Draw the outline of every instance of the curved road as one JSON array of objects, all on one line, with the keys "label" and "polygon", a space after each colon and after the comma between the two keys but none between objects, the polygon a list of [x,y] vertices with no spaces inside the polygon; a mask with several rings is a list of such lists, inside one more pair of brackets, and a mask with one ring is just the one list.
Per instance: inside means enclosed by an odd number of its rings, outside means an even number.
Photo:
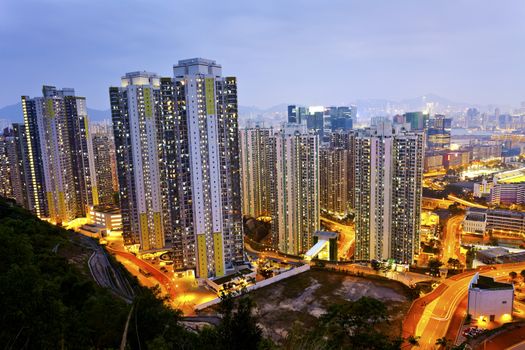
[{"label": "curved road", "polygon": [[442,244],[442,256],[441,261],[446,265],[449,258],[454,258],[461,259],[459,252],[461,230],[460,230],[462,221],[464,216],[463,214],[459,214],[449,218],[444,228]]},{"label": "curved road", "polygon": [[126,252],[114,249],[106,245],[106,249],[114,254],[122,257],[132,262],[140,268],[147,272],[151,273],[152,277],[158,281],[169,293],[173,299],[176,295],[175,290],[171,288],[171,282],[168,276],[163,273],[159,270],[150,264],[140,259],[133,254]]},{"label": "curved road", "polygon": [[354,253],[355,231],[354,224],[349,225],[345,225],[324,217],[321,217],[319,220],[332,230],[335,230],[339,231],[338,248],[338,256],[346,260],[350,260]]},{"label": "curved road", "polygon": [[[420,349],[434,349],[436,339],[446,336],[448,330],[452,319],[458,307],[467,295],[468,291],[468,286],[472,278],[473,272],[468,272],[443,281],[443,285],[435,299],[424,304],[424,309],[415,328],[415,336],[420,336]],[[525,268],[525,263],[517,263],[515,264],[494,265],[492,269],[482,271],[480,274],[491,277],[499,278],[508,276],[508,273],[512,271],[520,271]],[[409,329],[411,321],[416,323],[419,309],[412,307],[409,312],[405,320],[405,329]],[[456,334],[460,330],[455,330]]]}]

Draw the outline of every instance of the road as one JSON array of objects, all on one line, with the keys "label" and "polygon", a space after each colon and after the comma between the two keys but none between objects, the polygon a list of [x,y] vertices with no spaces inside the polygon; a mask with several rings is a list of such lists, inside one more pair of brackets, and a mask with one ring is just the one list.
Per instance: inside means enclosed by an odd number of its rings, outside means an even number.
[{"label": "road", "polygon": [[[472,278],[473,272],[467,272],[448,279],[443,282],[443,287],[437,287],[440,289],[434,296],[434,300],[423,303],[424,309],[418,321],[417,308],[412,307],[409,312],[405,320],[404,330],[410,328],[410,323],[417,322],[414,335],[420,336],[420,349],[434,349],[436,339],[446,336],[452,319],[456,312],[461,302],[466,298],[468,291],[468,285]],[[494,270],[485,270],[479,273],[485,276],[500,278],[506,277],[510,271],[520,271],[525,268],[525,263],[519,263],[515,264],[493,265]]]},{"label": "road", "polygon": [[152,278],[153,278],[162,286],[167,290],[170,297],[175,298],[176,296],[176,292],[171,286],[171,281],[169,277],[159,270],[152,265],[145,261],[140,259],[133,254],[128,252],[119,250],[106,246],[106,249],[113,254],[124,258],[132,262],[137,266],[143,270],[150,273]]},{"label": "road", "polygon": [[424,178],[437,177],[446,175],[446,171],[439,171],[435,172],[431,172],[425,173],[423,174]]},{"label": "road", "polygon": [[[94,250],[88,261],[88,267],[93,278],[99,286],[109,289],[115,294],[127,302],[131,304],[135,293],[128,280],[109,260],[105,251],[92,239],[83,235],[80,235],[80,244],[89,249]],[[53,250],[56,252],[58,245]]]},{"label": "road", "polygon": [[[364,274],[373,275],[380,275],[393,280],[396,280],[410,286],[416,283],[424,281],[434,280],[434,278],[426,275],[410,272],[401,272],[389,271],[385,273],[373,270],[370,266],[349,262],[340,262],[336,263],[332,262],[326,262],[324,266],[327,268],[355,273],[359,272]],[[273,259],[280,261],[303,263],[308,263],[305,261],[300,259],[284,256],[275,251],[268,251],[260,252],[252,248],[249,244],[245,244],[246,251],[250,254],[259,257],[259,256]]]},{"label": "road", "polygon": [[463,214],[459,214],[449,218],[446,223],[443,230],[442,246],[441,261],[446,265],[450,258],[461,259],[459,251],[460,247],[461,225],[464,215]]},{"label": "road", "polygon": [[120,271],[111,264],[102,248],[97,247],[88,260],[88,266],[93,277],[97,283],[102,287],[110,289],[114,293],[119,296],[127,302],[131,303],[134,297],[134,291],[126,277],[123,276]]},{"label": "road", "polygon": [[344,264],[326,263],[325,266],[326,268],[333,269],[341,271],[346,271],[354,273],[360,272],[366,275],[376,275],[385,277],[389,279],[401,282],[410,287],[419,282],[435,280],[435,278],[422,274],[411,272],[405,272],[389,271],[385,272],[381,271],[376,271],[369,266],[366,266],[354,263],[352,264]]},{"label": "road", "polygon": [[354,251],[355,233],[355,229],[353,224],[349,225],[345,225],[329,219],[322,216],[320,219],[322,223],[330,229],[330,230],[339,232],[338,245],[338,258],[344,260],[349,260],[352,258]]},{"label": "road", "polygon": [[465,206],[470,207],[485,209],[487,209],[487,207],[480,204],[468,201],[457,197],[451,194],[450,193],[447,198]]}]

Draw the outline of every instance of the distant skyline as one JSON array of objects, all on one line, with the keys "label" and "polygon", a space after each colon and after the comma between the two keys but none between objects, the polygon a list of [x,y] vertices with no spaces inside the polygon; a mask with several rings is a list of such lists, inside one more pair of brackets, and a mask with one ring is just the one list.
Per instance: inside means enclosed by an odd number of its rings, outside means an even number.
[{"label": "distant skyline", "polygon": [[89,108],[109,109],[108,87],[120,84],[120,77],[128,71],[147,70],[166,76],[172,76],[172,66],[180,59],[199,57],[214,59],[223,66],[223,74],[238,76],[239,105],[265,108],[282,103],[305,102],[314,105],[335,105],[368,98],[402,100],[431,92],[455,101],[486,105],[491,104],[518,106],[525,98],[525,2],[518,0],[499,2],[485,0],[431,1],[406,0],[400,1],[279,1],[249,2],[237,0],[224,2],[180,0],[176,1],[116,1],[52,0],[30,1],[4,0],[0,2],[0,63],[3,69],[0,91],[0,107],[19,102],[21,95],[39,95],[43,84],[75,88],[78,95],[86,96]]}]

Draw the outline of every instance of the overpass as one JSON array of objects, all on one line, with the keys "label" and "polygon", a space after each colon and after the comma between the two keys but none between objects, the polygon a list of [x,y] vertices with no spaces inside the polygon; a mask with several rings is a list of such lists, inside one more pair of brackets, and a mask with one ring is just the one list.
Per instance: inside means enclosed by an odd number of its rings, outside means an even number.
[{"label": "overpass", "polygon": [[336,260],[337,250],[337,241],[338,235],[336,232],[316,231],[313,236],[317,238],[317,242],[304,254],[304,260],[309,261],[316,257],[322,260]]},{"label": "overpass", "polygon": [[442,199],[426,197],[422,197],[422,207],[425,209],[432,210],[436,208],[445,209],[446,209],[451,205],[455,202],[454,201],[446,199]]},{"label": "overpass", "polygon": [[465,200],[457,197],[451,194],[449,194],[447,198],[453,201],[468,207],[479,208],[483,209],[487,209],[489,207],[483,205]]}]

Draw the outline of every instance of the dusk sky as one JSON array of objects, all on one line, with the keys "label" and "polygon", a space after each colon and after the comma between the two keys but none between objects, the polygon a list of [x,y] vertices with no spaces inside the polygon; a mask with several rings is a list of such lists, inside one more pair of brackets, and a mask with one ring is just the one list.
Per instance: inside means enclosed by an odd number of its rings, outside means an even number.
[{"label": "dusk sky", "polygon": [[267,107],[281,103],[342,104],[361,98],[402,99],[432,93],[457,101],[485,104],[492,103],[518,106],[525,98],[525,1],[463,0],[306,1],[282,0],[258,1],[202,1],[188,0],[166,1],[60,0],[38,1],[0,0],[0,63],[3,70],[0,88],[0,107],[18,102],[21,95],[39,95],[42,83],[75,88],[78,95],[86,96],[90,108],[109,109],[108,86],[119,84],[121,76],[127,71],[146,70],[167,76],[172,76],[171,66],[180,59],[199,57],[214,59],[223,66],[223,74],[238,76],[239,104]]}]

